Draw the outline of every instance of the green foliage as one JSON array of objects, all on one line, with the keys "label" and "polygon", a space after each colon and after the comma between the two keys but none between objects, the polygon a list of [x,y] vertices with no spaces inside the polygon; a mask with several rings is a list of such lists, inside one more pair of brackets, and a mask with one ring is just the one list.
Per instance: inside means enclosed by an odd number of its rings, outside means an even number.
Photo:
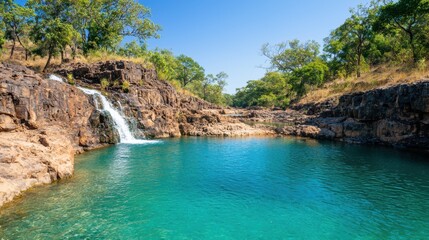
[{"label": "green foliage", "polygon": [[48,56],[48,59],[43,71],[45,71],[49,65],[52,57],[59,54],[67,45],[71,44],[73,35],[74,35],[76,30],[64,19],[65,15],[69,10],[71,3],[66,0],[48,0],[44,1],[36,0],[29,0],[26,4],[35,11],[36,15],[34,21],[34,25],[31,30],[30,35],[33,41],[37,46],[35,53],[41,56]]},{"label": "green foliage", "polygon": [[3,46],[5,43],[6,42],[5,35],[2,29],[4,28],[1,27],[1,23],[0,25],[0,52],[1,54],[3,50]]},{"label": "green foliage", "polygon": [[122,47],[117,50],[117,54],[122,56],[129,57],[139,58],[140,57],[145,57],[148,53],[147,48],[148,47],[144,44],[139,45],[136,41],[132,41],[132,42],[127,43]]},{"label": "green foliage", "polygon": [[329,37],[325,39],[325,45],[324,49],[329,60],[333,62],[332,66],[335,75],[340,71],[344,70],[348,75],[355,71],[357,77],[361,77],[362,68],[365,61],[365,56],[372,54],[374,58],[379,52],[373,41],[377,36],[372,29],[372,27],[375,21],[375,15],[379,7],[377,3],[373,2],[368,8],[360,4],[356,9],[351,9],[351,16],[339,27],[333,31],[331,33]]},{"label": "green foliage", "polygon": [[126,80],[122,83],[122,87],[121,85],[123,91],[125,92],[129,92],[130,84],[130,82]]},{"label": "green foliage", "polygon": [[233,99],[233,106],[240,107],[258,106],[273,107],[286,107],[289,105],[290,101],[296,94],[292,91],[292,86],[290,83],[290,79],[287,74],[282,73],[278,72],[268,72],[262,79],[249,81],[245,87],[238,89],[236,94]]},{"label": "green foliage", "polygon": [[75,85],[76,84],[75,80],[73,76],[73,74],[69,73],[71,74],[67,74],[67,82],[71,85]]},{"label": "green foliage", "polygon": [[189,83],[199,81],[203,81],[204,79],[204,68],[199,65],[196,61],[189,57],[184,55],[181,55],[177,57],[178,64],[177,64],[176,70],[175,70],[177,74],[176,79],[180,82],[182,87],[185,88]]},{"label": "green foliage", "polygon": [[383,6],[379,12],[377,21],[375,25],[376,30],[381,31],[394,36],[399,36],[398,31],[407,38],[406,45],[401,48],[410,48],[413,62],[415,63],[427,53],[428,41],[427,34],[428,28],[429,0],[400,0],[394,2],[392,1]]},{"label": "green foliage", "polygon": [[225,99],[225,95],[223,93],[224,89],[226,85],[226,80],[228,77],[227,73],[221,72],[216,75],[210,74],[205,77],[203,81],[196,81],[191,83],[189,87],[190,90],[201,98],[209,102],[220,105],[227,105],[227,99]]},{"label": "green foliage", "polygon": [[0,10],[2,24],[1,25],[2,29],[2,33],[0,35],[0,45],[3,45],[5,40],[11,40],[13,44],[10,56],[12,59],[16,43],[17,42],[29,53],[28,44],[29,21],[34,15],[33,9],[22,6],[16,3],[12,0],[0,0]]},{"label": "green foliage", "polygon": [[320,47],[318,43],[314,41],[309,41],[303,44],[302,45],[298,39],[278,44],[272,47],[268,44],[263,45],[262,50],[262,54],[268,58],[269,58],[271,64],[271,68],[284,72],[292,72],[315,60],[319,54],[319,49]]},{"label": "green foliage", "polygon": [[85,24],[80,25],[79,33],[81,33],[82,45],[83,50],[87,52],[91,50],[105,48],[105,49],[114,48],[120,43],[125,36],[137,38],[140,42],[142,42],[151,37],[158,37],[157,33],[161,28],[148,19],[151,11],[139,3],[133,0],[94,0],[89,4],[83,4],[83,6],[90,6],[82,10],[82,14],[86,19]]},{"label": "green foliage", "polygon": [[101,78],[100,85],[102,90],[106,90],[106,88],[110,85],[109,81],[105,78],[103,78],[102,80]]},{"label": "green foliage", "polygon": [[164,80],[171,81],[175,80],[177,76],[177,72],[176,71],[178,70],[179,62],[175,57],[172,52],[171,52],[167,50],[162,50],[158,51],[154,51],[149,53],[149,61],[153,63],[157,71],[158,75],[159,78]]},{"label": "green foliage", "polygon": [[423,72],[423,71],[427,70],[427,65],[426,60],[427,59],[423,58],[417,61],[419,62],[416,63],[416,67],[418,70]]},{"label": "green foliage", "polygon": [[318,59],[308,64],[297,70],[292,73],[290,81],[292,85],[292,90],[294,90],[298,97],[302,96],[310,89],[314,87],[320,86],[324,81],[329,70],[328,66],[322,61],[322,60]]}]

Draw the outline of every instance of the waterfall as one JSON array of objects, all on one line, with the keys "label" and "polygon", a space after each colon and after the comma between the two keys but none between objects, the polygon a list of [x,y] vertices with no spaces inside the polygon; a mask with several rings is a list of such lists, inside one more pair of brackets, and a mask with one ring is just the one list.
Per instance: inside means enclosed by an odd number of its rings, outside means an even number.
[{"label": "waterfall", "polygon": [[[114,122],[115,127],[118,131],[120,136],[120,143],[131,144],[140,144],[155,143],[159,141],[150,140],[136,139],[132,134],[130,130],[129,126],[127,122],[120,112],[115,109],[107,99],[106,97],[102,95],[100,91],[85,88],[81,87],[76,87],[88,95],[92,95],[94,98],[95,106],[97,110],[107,111],[111,116]],[[49,80],[64,82],[62,78],[52,74],[48,76]],[[99,98],[101,101],[101,109],[100,109]],[[121,108],[122,111],[122,105]]]},{"label": "waterfall", "polygon": [[118,130],[120,137],[120,143],[133,144],[141,144],[157,142],[157,141],[144,140],[140,139],[136,139],[132,134],[130,130],[129,126],[127,122],[120,112],[115,109],[107,99],[106,97],[102,95],[98,90],[87,89],[82,87],[77,88],[81,90],[86,94],[94,96],[96,107],[98,108],[99,104],[97,102],[99,98],[101,100],[102,110],[107,111],[111,116],[115,124],[115,128]]}]

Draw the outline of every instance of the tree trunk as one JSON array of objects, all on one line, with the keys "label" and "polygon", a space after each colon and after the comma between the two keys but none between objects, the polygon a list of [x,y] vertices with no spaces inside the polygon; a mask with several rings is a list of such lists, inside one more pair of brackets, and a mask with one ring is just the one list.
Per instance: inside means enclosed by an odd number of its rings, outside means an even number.
[{"label": "tree trunk", "polygon": [[64,62],[64,50],[59,51],[61,52],[61,64],[65,63]]},{"label": "tree trunk", "polygon": [[77,49],[76,51],[77,47],[77,45],[75,44],[73,44],[72,48],[71,46],[72,52],[72,59],[75,60],[76,56]]},{"label": "tree trunk", "polygon": [[16,35],[16,38],[21,46],[24,48],[25,56],[25,60],[28,60],[28,55],[30,51],[28,49],[23,43],[20,38],[19,35]]},{"label": "tree trunk", "polygon": [[14,37],[13,39],[13,44],[11,49],[10,58],[11,59],[13,59],[14,52],[16,43],[16,39]]},{"label": "tree trunk", "polygon": [[361,54],[358,54],[357,63],[357,67],[356,71],[357,75],[357,78],[360,78],[361,76]]},{"label": "tree trunk", "polygon": [[410,31],[409,34],[410,42],[413,58],[413,63],[417,63],[418,59],[416,52],[414,40],[414,36],[413,32]]},{"label": "tree trunk", "polygon": [[50,63],[52,56],[52,54],[50,50],[49,49],[48,59],[44,68],[42,72],[45,72],[47,69]]}]

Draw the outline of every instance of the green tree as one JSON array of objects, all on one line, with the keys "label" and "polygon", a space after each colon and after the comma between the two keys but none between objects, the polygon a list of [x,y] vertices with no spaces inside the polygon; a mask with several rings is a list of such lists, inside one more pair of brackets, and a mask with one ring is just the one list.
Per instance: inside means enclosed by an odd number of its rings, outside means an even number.
[{"label": "green tree", "polygon": [[5,37],[5,25],[3,21],[4,9],[4,7],[0,7],[0,53],[2,53],[3,47],[4,44],[6,40]]},{"label": "green tree", "polygon": [[292,73],[292,76],[290,81],[292,86],[292,90],[293,90],[297,93],[298,97],[305,95],[309,89],[315,86],[320,86],[325,80],[329,70],[328,66],[321,60],[317,59],[316,61],[312,62],[297,70]]},{"label": "green tree", "polygon": [[271,68],[276,69],[283,72],[292,72],[315,60],[318,57],[320,45],[314,41],[309,41],[303,44],[301,44],[299,40],[294,40],[282,43],[271,46],[268,44],[263,45],[262,50],[262,54],[270,60]]},{"label": "green tree", "polygon": [[139,44],[135,41],[132,41],[127,43],[122,47],[117,50],[117,52],[118,54],[126,57],[136,57],[134,58],[142,57],[146,56],[148,53],[147,46],[144,44]]},{"label": "green tree", "polygon": [[177,75],[177,79],[181,84],[181,85],[184,89],[189,83],[197,81],[203,81],[205,76],[204,72],[204,68],[199,65],[196,61],[189,57],[184,55],[181,55],[177,57],[178,63],[176,71]]},{"label": "green tree", "polygon": [[2,20],[5,27],[5,32],[8,39],[12,41],[12,45],[10,54],[10,58],[13,58],[16,45],[16,41],[24,48],[26,57],[27,58],[29,52],[30,52],[25,40],[26,36],[28,36],[29,26],[28,22],[30,18],[34,16],[34,11],[30,8],[25,7],[20,5],[16,3],[12,0],[0,0],[0,7],[2,10]]},{"label": "green tree", "polygon": [[154,51],[149,52],[149,61],[154,64],[155,67],[157,71],[159,78],[165,80],[169,81],[173,81],[177,78],[177,74],[179,63],[179,62],[175,57],[171,51],[165,50],[158,50]]},{"label": "green tree", "polygon": [[239,107],[259,106],[272,107],[285,107],[289,105],[291,99],[295,97],[295,94],[292,90],[292,86],[289,81],[290,81],[289,77],[286,74],[278,72],[268,72],[262,79],[249,81],[245,87],[238,89],[233,99],[233,105]]},{"label": "green tree", "polygon": [[392,1],[383,6],[379,12],[378,20],[375,25],[377,29],[381,31],[384,29],[392,30],[392,28],[402,31],[407,37],[413,61],[415,63],[421,58],[423,57],[424,49],[424,41],[427,41],[427,33],[423,31],[426,29],[428,23],[429,5],[429,0],[400,0],[394,2]]},{"label": "green tree", "polygon": [[62,53],[66,46],[72,44],[72,39],[75,33],[73,26],[65,21],[66,14],[72,7],[72,0],[29,0],[26,4],[35,11],[36,15],[33,21],[32,29],[30,33],[33,41],[36,43],[37,47],[35,51],[39,56],[48,56],[47,62],[43,70],[44,72],[49,67],[52,57]]},{"label": "green tree", "polygon": [[223,102],[222,100],[223,96],[222,93],[226,84],[226,80],[228,77],[227,73],[221,72],[216,75],[210,74],[206,76],[202,83],[202,98],[207,101],[215,103],[219,103]]},{"label": "green tree", "polygon": [[355,9],[351,9],[351,16],[338,28],[331,32],[330,36],[325,41],[325,45],[324,49],[330,56],[333,61],[338,61],[340,58],[348,72],[355,71],[357,78],[361,76],[361,70],[364,59],[365,52],[369,51],[374,34],[372,28],[375,18],[375,14],[378,9],[378,3],[373,1],[369,7],[365,7],[364,5],[360,5]]},{"label": "green tree", "polygon": [[149,20],[150,14],[149,9],[133,0],[93,0],[86,6],[87,12],[83,14],[87,17],[83,24],[80,24],[80,31],[83,46],[82,47],[85,53],[91,50],[95,50],[103,48],[108,49],[114,48],[125,36],[137,38],[140,42],[144,42],[147,38],[154,37],[158,37],[158,31],[160,30],[160,26]]}]

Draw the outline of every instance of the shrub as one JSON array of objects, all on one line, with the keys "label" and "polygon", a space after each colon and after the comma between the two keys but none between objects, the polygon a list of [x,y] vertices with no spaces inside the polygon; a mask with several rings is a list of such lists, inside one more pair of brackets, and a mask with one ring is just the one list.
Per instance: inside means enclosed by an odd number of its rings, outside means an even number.
[{"label": "shrub", "polygon": [[129,81],[125,80],[122,84],[122,90],[125,92],[129,92],[129,89],[130,85]]},{"label": "shrub", "polygon": [[426,60],[424,57],[422,60],[421,58],[418,62],[417,60],[416,66],[417,70],[422,72],[426,70],[427,67]]},{"label": "shrub", "polygon": [[109,82],[106,78],[102,78],[104,79],[101,79],[100,83],[102,91],[103,90],[104,90],[109,86]]},{"label": "shrub", "polygon": [[67,75],[67,80],[70,85],[75,85],[76,83],[74,78],[73,77],[73,73],[72,75],[71,73]]}]

